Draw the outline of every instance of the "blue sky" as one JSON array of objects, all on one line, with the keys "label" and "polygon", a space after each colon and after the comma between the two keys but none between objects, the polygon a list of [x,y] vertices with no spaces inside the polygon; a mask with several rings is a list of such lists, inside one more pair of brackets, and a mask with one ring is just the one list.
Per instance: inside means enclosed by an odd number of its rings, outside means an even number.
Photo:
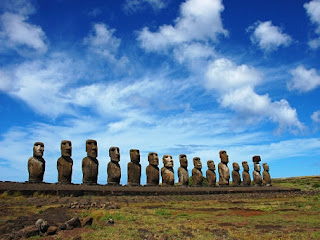
[{"label": "blue sky", "polygon": [[28,180],[27,161],[32,154],[33,142],[44,141],[46,166],[44,182],[57,182],[56,162],[60,155],[60,141],[66,139],[73,142],[73,183],[80,183],[82,179],[81,161],[85,154],[85,139],[96,139],[98,143],[99,174],[98,183],[105,184],[107,178],[108,148],[117,145],[121,152],[122,184],[126,184],[130,148],[141,149],[142,184],[145,184],[145,171],[148,153],[154,151],[159,154],[161,167],[163,154],[173,155],[175,173],[179,165],[178,154],[187,153],[191,172],[193,157],[197,156],[201,158],[205,174],[207,159],[219,163],[219,151],[223,149],[228,152],[231,170],[233,162],[249,161],[252,172],[252,155],[260,155],[263,162],[269,162],[271,177],[288,177],[320,174],[320,103],[320,0],[311,1],[199,0],[176,1],[171,0],[75,1],[54,0],[50,1],[1,0],[0,8],[0,180],[23,181]]}]

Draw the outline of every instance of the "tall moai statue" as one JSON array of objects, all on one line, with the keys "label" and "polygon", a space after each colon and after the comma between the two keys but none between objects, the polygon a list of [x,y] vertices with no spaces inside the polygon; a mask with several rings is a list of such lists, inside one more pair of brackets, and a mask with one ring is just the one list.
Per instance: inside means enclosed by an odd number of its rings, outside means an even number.
[{"label": "tall moai statue", "polygon": [[227,165],[229,161],[228,158],[228,156],[225,150],[221,150],[219,153],[219,154],[221,161],[218,165],[219,179],[219,186],[229,186],[229,184],[230,174],[229,169]]},{"label": "tall moai statue", "polygon": [[235,186],[240,186],[241,182],[241,179],[239,171],[240,171],[240,168],[238,163],[235,162],[231,165],[233,165],[232,178],[232,185]]},{"label": "tall moai statue", "polygon": [[171,155],[164,155],[162,159],[163,159],[163,161],[164,167],[161,168],[162,186],[173,186],[174,184],[174,175],[173,164],[173,160]]},{"label": "tall moai statue", "polygon": [[31,183],[42,183],[45,170],[45,161],[43,158],[44,148],[44,144],[41,142],[35,142],[33,148],[33,156],[28,159],[28,163],[29,181]]},{"label": "tall moai statue", "polygon": [[262,179],[260,171],[261,171],[261,168],[259,163],[261,160],[260,156],[253,156],[253,162],[254,166],[253,177],[253,185],[256,186],[261,186],[262,184]]},{"label": "tall moai statue", "polygon": [[199,157],[194,157],[193,160],[194,168],[192,170],[192,186],[202,186],[203,180],[203,175],[201,169],[202,169],[202,165],[201,161]]},{"label": "tall moai statue", "polygon": [[127,169],[128,167],[128,186],[140,186],[141,173],[140,154],[139,150],[137,149],[130,149],[130,160],[131,160],[128,164]]},{"label": "tall moai statue", "polygon": [[208,168],[206,172],[207,184],[207,186],[213,187],[211,186],[216,186],[216,180],[215,165],[213,160],[208,160],[207,163]]},{"label": "tall moai statue", "polygon": [[150,152],[148,155],[148,158],[149,164],[146,169],[147,181],[147,186],[158,186],[159,184],[159,170],[158,166],[159,162],[158,154],[154,152]]},{"label": "tall moai statue", "polygon": [[264,168],[263,175],[263,185],[268,186],[272,186],[271,181],[271,177],[269,171],[269,167],[267,163],[263,163],[263,170]]},{"label": "tall moai statue", "polygon": [[189,180],[189,176],[187,166],[188,168],[188,163],[187,156],[185,154],[181,154],[179,155],[180,167],[178,169],[178,176],[179,180],[178,185],[181,186],[188,186]]},{"label": "tall moai statue", "polygon": [[82,163],[83,180],[83,184],[97,184],[98,172],[98,167],[99,165],[97,157],[98,155],[98,150],[97,141],[95,140],[90,139],[86,141],[86,147],[87,157],[83,158]]},{"label": "tall moai statue", "polygon": [[251,184],[251,179],[249,171],[249,166],[247,162],[248,161],[243,161],[242,164],[243,168],[242,177],[243,180],[242,185],[245,186],[250,186]]},{"label": "tall moai statue", "polygon": [[73,161],[71,157],[72,153],[72,145],[71,141],[67,140],[62,140],[61,143],[61,156],[57,161],[58,179],[58,183],[61,184],[71,184],[72,172],[73,165]]},{"label": "tall moai statue", "polygon": [[109,152],[110,162],[108,163],[107,170],[108,177],[107,179],[108,185],[119,185],[120,183],[121,173],[121,169],[119,164],[120,158],[120,151],[118,147],[111,147],[109,148]]}]

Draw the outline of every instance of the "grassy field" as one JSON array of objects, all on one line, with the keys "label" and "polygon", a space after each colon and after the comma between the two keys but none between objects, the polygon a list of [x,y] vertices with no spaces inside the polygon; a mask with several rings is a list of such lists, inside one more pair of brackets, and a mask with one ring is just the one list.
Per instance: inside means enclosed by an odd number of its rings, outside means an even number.
[{"label": "grassy field", "polygon": [[[38,218],[54,218],[54,214],[66,216],[65,218],[76,216],[83,218],[89,216],[94,217],[93,225],[85,228],[62,231],[57,235],[49,237],[33,237],[33,239],[73,239],[81,235],[81,239],[221,239],[320,239],[320,176],[315,177],[305,177],[281,179],[274,179],[273,185],[300,188],[304,191],[292,193],[268,193],[232,194],[182,196],[120,196],[98,197],[89,196],[73,198],[69,197],[43,196],[24,197],[18,195],[10,196],[5,193],[0,196],[0,229],[4,232],[9,223],[13,223],[23,216],[31,222]],[[79,204],[94,203],[100,204],[105,203],[115,207],[111,209],[71,209],[67,207],[76,200]]]}]

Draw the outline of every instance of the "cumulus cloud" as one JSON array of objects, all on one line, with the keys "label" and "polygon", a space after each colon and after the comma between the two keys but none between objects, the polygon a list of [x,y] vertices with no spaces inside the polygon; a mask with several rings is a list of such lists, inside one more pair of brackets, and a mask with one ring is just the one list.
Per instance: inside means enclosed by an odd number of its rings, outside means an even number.
[{"label": "cumulus cloud", "polygon": [[149,51],[160,51],[179,44],[195,41],[202,41],[215,40],[219,34],[227,35],[227,31],[223,27],[221,17],[221,13],[224,9],[221,0],[188,0],[180,5],[180,16],[175,21],[175,25],[162,25],[157,32],[151,32],[148,27],[143,28],[138,35],[138,40],[140,43],[141,47]]},{"label": "cumulus cloud", "polygon": [[[312,23],[315,24],[316,27],[315,32],[316,34],[320,35],[320,0],[313,0],[303,5]],[[315,49],[319,48],[320,44],[320,37],[317,38],[313,39],[311,39],[308,43],[310,47],[310,48]]]},{"label": "cumulus cloud", "polygon": [[154,11],[158,11],[166,7],[167,5],[167,3],[163,0],[126,0],[126,1],[124,4],[124,11],[127,13],[133,13],[142,10],[146,8],[146,6],[151,6]]},{"label": "cumulus cloud", "polygon": [[278,27],[273,25],[271,21],[268,21],[262,22],[259,21],[254,24],[248,28],[248,31],[253,31],[250,39],[251,39],[252,43],[257,44],[261,50],[269,52],[270,51],[276,50],[281,46],[285,46],[285,47],[290,45],[292,41],[292,38],[288,35],[282,32],[282,30]]},{"label": "cumulus cloud", "polygon": [[290,91],[294,91],[295,90],[302,93],[311,91],[320,86],[320,77],[317,73],[315,69],[312,69],[308,70],[303,66],[301,65],[290,71],[291,75],[293,76],[291,80],[287,82],[287,87]]}]

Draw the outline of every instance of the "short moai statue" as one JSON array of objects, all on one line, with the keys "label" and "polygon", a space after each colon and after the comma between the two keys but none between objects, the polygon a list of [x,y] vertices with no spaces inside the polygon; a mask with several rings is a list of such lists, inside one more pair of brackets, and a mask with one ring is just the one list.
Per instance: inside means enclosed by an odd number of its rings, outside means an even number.
[{"label": "short moai statue", "polygon": [[202,165],[201,161],[199,157],[194,157],[193,160],[194,168],[192,170],[192,186],[202,186],[203,180],[203,175],[201,169],[202,169]]},{"label": "short moai statue", "polygon": [[263,185],[268,186],[272,186],[271,181],[271,177],[269,171],[269,165],[267,163],[263,163],[263,170],[264,168],[263,175]]},{"label": "short moai statue", "polygon": [[41,142],[35,142],[33,148],[33,156],[28,159],[28,163],[29,181],[31,183],[42,183],[45,170],[45,161],[43,158],[44,148],[44,144]]},{"label": "short moai statue", "polygon": [[148,160],[149,164],[146,169],[147,181],[147,186],[158,186],[159,184],[159,170],[158,166],[159,162],[158,154],[154,152],[150,152],[148,155]]},{"label": "short moai statue", "polygon": [[216,186],[216,180],[215,165],[213,160],[208,160],[207,163],[208,168],[206,172],[207,184],[207,186],[213,187]]},{"label": "short moai statue", "polygon": [[243,180],[242,185],[245,186],[250,186],[251,184],[251,179],[249,171],[249,166],[247,162],[248,161],[243,161],[242,164],[243,168],[242,177]]},{"label": "short moai statue", "polygon": [[189,175],[187,167],[188,167],[188,163],[187,156],[185,154],[181,154],[179,155],[180,167],[178,169],[178,176],[179,180],[178,185],[181,186],[188,186],[189,180]]},{"label": "short moai statue", "polygon": [[108,176],[107,181],[108,185],[120,185],[121,171],[120,164],[119,166],[120,156],[120,151],[118,147],[110,147],[109,149],[109,153],[110,161],[108,164],[107,168],[107,172]]},{"label": "short moai statue", "polygon": [[83,158],[82,163],[83,181],[82,179],[83,184],[88,184],[90,185],[97,184],[98,172],[98,167],[99,165],[97,157],[98,155],[98,149],[97,142],[96,140],[88,139],[86,142],[86,147],[87,157]]},{"label": "short moai statue", "polygon": [[235,162],[231,165],[233,165],[232,178],[232,185],[235,186],[240,186],[241,182],[240,172],[239,174],[239,172],[240,168],[238,163]]},{"label": "short moai statue", "polygon": [[61,143],[61,156],[57,161],[58,179],[58,183],[61,184],[71,184],[72,172],[73,165],[73,161],[71,157],[72,153],[72,145],[71,141],[67,140],[62,140]]},{"label": "short moai statue", "polygon": [[253,174],[253,185],[256,186],[261,186],[262,184],[262,179],[260,171],[261,171],[261,168],[259,163],[261,160],[260,156],[253,156],[254,169]]},{"label": "short moai statue", "polygon": [[218,165],[219,179],[219,186],[229,186],[229,184],[230,174],[229,169],[227,165],[229,161],[228,158],[228,156],[225,150],[221,150],[219,153],[219,154],[221,161]]},{"label": "short moai statue", "polygon": [[171,155],[164,155],[163,157],[163,161],[164,167],[161,168],[162,186],[173,186],[174,184],[174,177],[173,164],[173,160]]},{"label": "short moai statue", "polygon": [[130,160],[131,160],[128,164],[128,186],[140,186],[141,173],[140,154],[139,150],[137,149],[130,149]]}]

